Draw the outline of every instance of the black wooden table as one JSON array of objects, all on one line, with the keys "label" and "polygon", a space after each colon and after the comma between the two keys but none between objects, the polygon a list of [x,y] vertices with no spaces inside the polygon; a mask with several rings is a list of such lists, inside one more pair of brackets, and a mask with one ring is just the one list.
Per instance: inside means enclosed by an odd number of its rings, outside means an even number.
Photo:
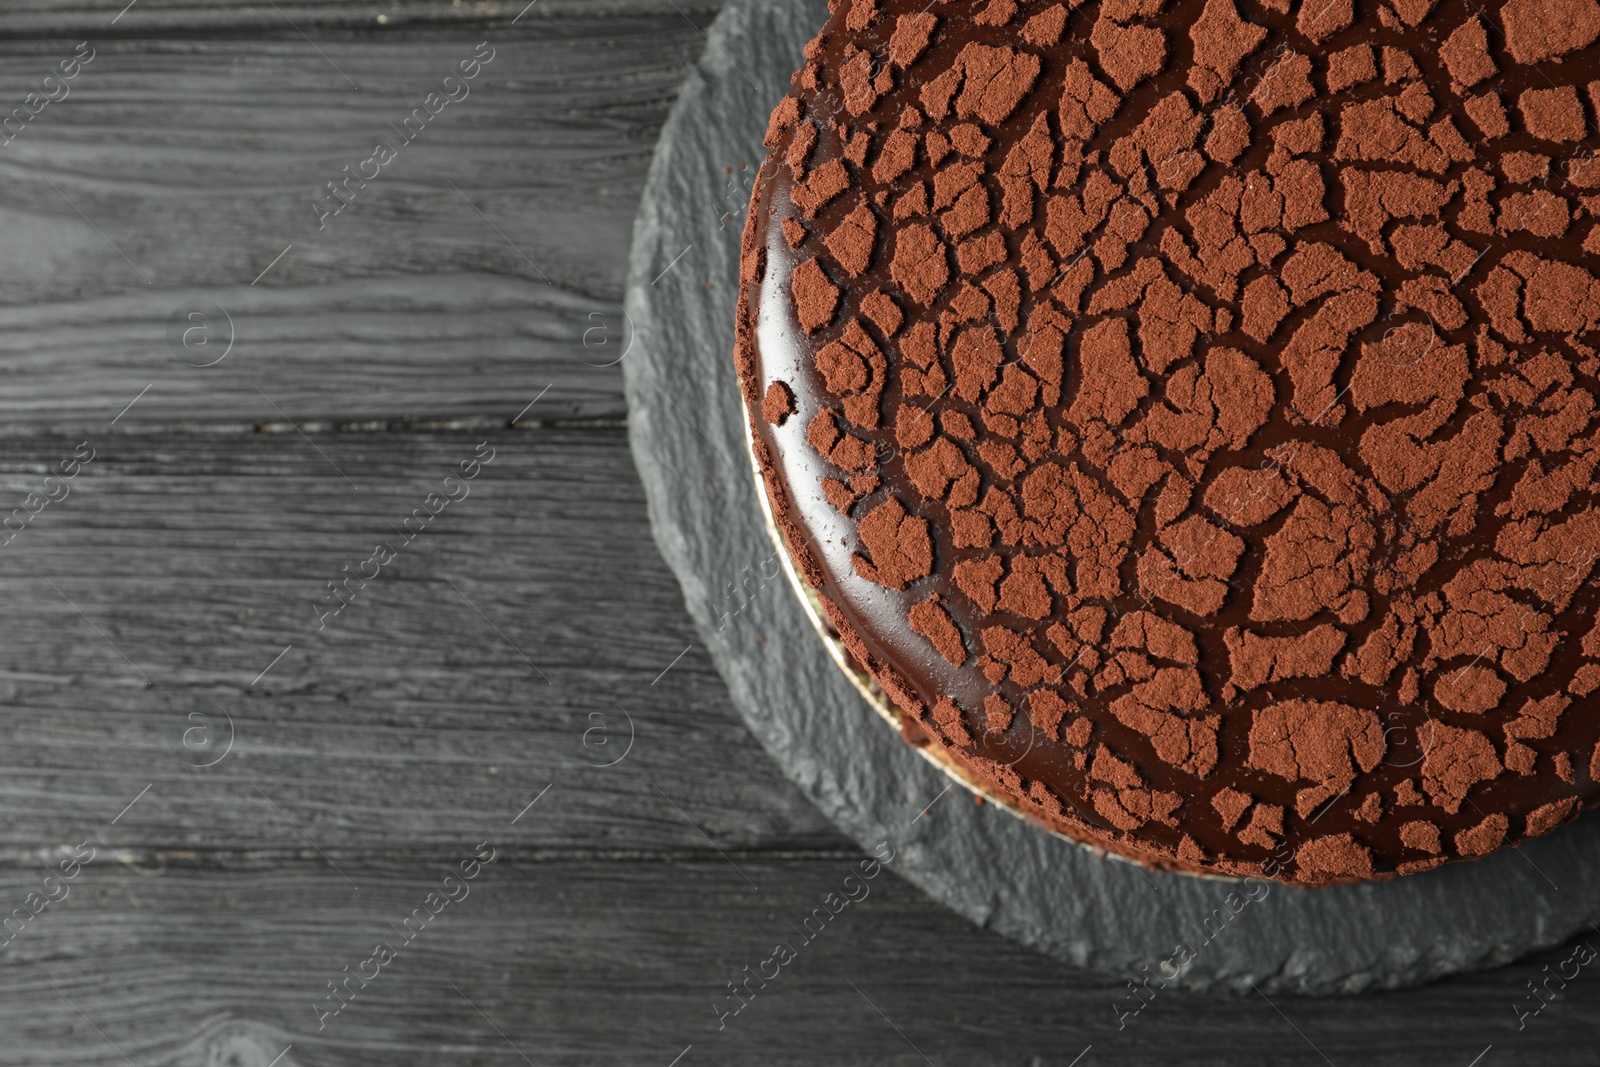
[{"label": "black wooden table", "polygon": [[1600,1062],[1600,967],[1575,968],[1583,939],[1511,967],[1406,992],[1319,1000],[1161,993],[1142,1007],[1124,985],[1042,959],[961,921],[887,874],[764,983],[754,975],[864,856],[812,810],[740,725],[654,548],[628,446],[615,347],[630,226],[655,136],[718,5],[698,0],[482,0],[372,3],[7,0],[0,21],[0,292],[0,580],[12,606],[0,616],[0,688],[6,699],[0,814],[0,1062],[22,1064],[836,1064],[1571,1064]]}]

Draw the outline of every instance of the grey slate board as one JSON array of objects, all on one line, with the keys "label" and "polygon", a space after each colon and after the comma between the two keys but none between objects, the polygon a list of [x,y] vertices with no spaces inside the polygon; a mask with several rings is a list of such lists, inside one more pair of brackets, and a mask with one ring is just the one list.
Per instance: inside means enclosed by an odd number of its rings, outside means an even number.
[{"label": "grey slate board", "polygon": [[1495,965],[1568,937],[1600,915],[1600,816],[1585,819],[1516,850],[1386,883],[1303,890],[1152,873],[1051,837],[991,806],[975,807],[957,791],[939,824],[917,817],[948,783],[877,719],[834,665],[788,584],[778,577],[749,469],[731,356],[740,226],[768,115],[827,12],[821,3],[733,0],[710,31],[708,47],[663,130],[638,216],[627,302],[637,349],[625,363],[631,439],[648,495],[656,538],[684,588],[686,602],[739,708],[763,744],[828,816],[866,849],[886,840],[902,851],[898,871],[968,919],[1067,961],[1135,979],[1154,974],[1189,988],[1327,993],[1409,985],[1465,969]]}]

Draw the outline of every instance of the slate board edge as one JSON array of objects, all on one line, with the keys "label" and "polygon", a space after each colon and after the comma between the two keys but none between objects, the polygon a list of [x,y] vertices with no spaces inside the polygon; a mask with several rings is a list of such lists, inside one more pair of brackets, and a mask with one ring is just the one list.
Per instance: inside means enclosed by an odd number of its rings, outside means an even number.
[{"label": "slate board edge", "polygon": [[[1584,904],[1581,887],[1600,879],[1600,818],[1591,817],[1514,851],[1389,883],[1307,891],[1279,887],[1230,918],[1213,941],[1194,933],[1236,887],[1141,870],[1095,857],[958,795],[942,797],[936,819],[914,817],[941,790],[942,776],[890,733],[834,664],[786,582],[763,581],[772,551],[742,453],[744,434],[731,354],[743,173],[753,176],[767,115],[825,13],[819,0],[732,0],[708,32],[708,48],[687,80],[661,135],[636,220],[625,307],[633,324],[633,345],[623,363],[631,447],[645,488],[652,530],[683,591],[685,603],[741,714],[766,750],[828,818],[868,850],[887,839],[899,852],[891,868],[965,918],[1068,962],[1127,977],[1146,977],[1184,941],[1198,947],[1193,963],[1171,983],[1201,990],[1330,993],[1410,986],[1452,973],[1493,966],[1562,941],[1600,916],[1600,903]],[[1530,902],[1509,915],[1506,900]]]}]

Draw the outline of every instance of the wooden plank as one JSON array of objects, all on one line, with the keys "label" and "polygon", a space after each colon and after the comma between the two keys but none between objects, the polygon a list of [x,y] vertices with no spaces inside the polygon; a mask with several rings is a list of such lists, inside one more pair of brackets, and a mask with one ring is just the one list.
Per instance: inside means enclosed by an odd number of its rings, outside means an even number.
[{"label": "wooden plank", "polygon": [[[839,840],[746,732],[682,611],[679,589],[654,550],[622,430],[547,430],[482,434],[111,435],[92,438],[93,459],[0,550],[0,589],[16,607],[0,618],[0,848],[33,848],[67,839],[77,825],[107,820],[148,785],[151,791],[117,824],[139,846],[193,849],[303,847],[290,821],[326,850],[406,848],[462,839],[511,816],[548,784],[555,788],[507,840],[543,847],[613,850],[707,846],[783,850]],[[0,441],[0,516],[8,516],[78,449],[78,438],[43,436]],[[493,452],[471,482],[443,482],[464,463]],[[328,586],[350,574],[378,576],[350,583],[343,610]],[[208,769],[226,733],[230,715],[237,738],[226,759]],[[386,566],[368,562],[380,541],[398,553]],[[626,746],[629,715],[636,739],[625,761],[603,770]]]},{"label": "wooden plank", "polygon": [[0,364],[15,384],[0,404],[0,433],[31,433],[40,428],[92,434],[149,387],[117,427],[136,432],[153,426],[245,432],[295,421],[307,430],[467,423],[508,425],[516,394],[530,398],[547,386],[541,418],[620,420],[625,411],[605,343],[625,343],[626,326],[617,305],[490,275],[459,274],[447,277],[373,278],[309,287],[212,291],[207,299],[230,315],[234,348],[215,366],[200,368],[183,364],[167,341],[167,319],[181,306],[208,317],[185,324],[196,362],[227,343],[230,322],[190,300],[152,303],[144,294],[0,309]]},{"label": "wooden plank", "polygon": [[[177,31],[279,33],[297,27],[314,36],[318,34],[385,33],[420,25],[482,27],[492,29],[537,26],[541,21],[565,19],[579,13],[589,18],[661,13],[662,0],[533,0],[485,0],[463,4],[448,0],[387,0],[380,4],[354,0],[279,0],[276,4],[253,0],[86,0],[10,0],[0,12],[0,30],[8,36],[85,35],[97,38],[147,36],[153,32]],[[703,26],[713,18],[723,0],[673,0],[684,15]]]},{"label": "wooden plank", "polygon": [[[679,1064],[1134,1065],[1167,1062],[1196,1066],[1469,1063],[1492,1043],[1490,1062],[1545,1065],[1585,1062],[1600,985],[1580,978],[1519,1033],[1512,1008],[1544,966],[1567,957],[1565,948],[1505,969],[1397,994],[1320,1000],[1200,997],[1162,991],[1122,1030],[1113,1007],[1127,989],[1026,952],[939,909],[890,872],[849,886],[862,899],[825,920],[813,915],[861,861],[854,851],[790,857],[731,856],[755,887],[714,854],[670,863],[517,858],[503,846],[473,880],[448,887],[457,900],[427,911],[427,898],[482,839],[471,836],[428,854],[386,862],[241,867],[225,871],[102,851],[66,885],[67,895],[19,928],[0,976],[6,1023],[5,1061],[34,1065],[227,1064],[249,1067],[296,1065],[537,1064]],[[761,969],[781,942],[793,952],[735,1016],[727,985]],[[0,902],[11,908],[42,887],[43,869],[0,872]],[[344,980],[346,966],[371,977],[335,1015],[327,983]],[[382,967],[366,964],[381,941],[397,954]]]},{"label": "wooden plank", "polygon": [[[157,385],[121,426],[247,424],[275,419],[274,403],[295,420],[481,419],[515,396],[554,382],[548,406],[574,418],[619,418],[623,413],[616,362],[628,342],[620,302],[633,214],[660,122],[703,41],[697,24],[665,3],[605,18],[568,5],[498,33],[466,96],[431,118],[424,101],[487,37],[483,26],[418,25],[310,43],[285,28],[268,36],[168,35],[99,41],[62,100],[47,105],[0,150],[0,372],[6,375],[0,423],[73,429],[106,418],[148,383]],[[7,39],[0,46],[0,116],[24,100],[75,46],[64,40]],[[197,309],[209,316],[211,346],[188,354],[172,338],[206,325],[187,316]],[[379,142],[397,153],[385,166],[369,163]],[[221,351],[231,336],[233,349],[213,368],[195,368]]]},{"label": "wooden plank", "polygon": [[[491,276],[462,274],[443,278],[384,278],[332,283],[318,288],[245,289],[234,299],[223,293],[236,336],[234,350],[215,366],[195,368],[176,359],[165,335],[172,309],[123,296],[72,304],[70,326],[61,323],[62,305],[0,309],[0,361],[17,385],[5,401],[0,433],[31,433],[40,428],[89,434],[103,427],[137,395],[140,403],[118,422],[118,429],[136,432],[154,427],[243,432],[295,423],[308,430],[508,425],[516,395],[530,398],[548,387],[537,416],[544,420],[620,420],[625,413],[610,353],[626,342],[627,328],[618,306]],[[210,334],[211,344],[226,343],[226,332]]]}]

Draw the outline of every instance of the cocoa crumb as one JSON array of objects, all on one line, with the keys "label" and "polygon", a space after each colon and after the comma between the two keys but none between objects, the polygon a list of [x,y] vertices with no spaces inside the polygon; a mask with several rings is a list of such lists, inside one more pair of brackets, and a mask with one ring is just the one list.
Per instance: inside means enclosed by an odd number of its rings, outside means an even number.
[{"label": "cocoa crumb", "polygon": [[770,424],[780,427],[790,414],[795,413],[793,393],[786,384],[780,381],[773,381],[767,389],[762,406],[763,415]]}]

